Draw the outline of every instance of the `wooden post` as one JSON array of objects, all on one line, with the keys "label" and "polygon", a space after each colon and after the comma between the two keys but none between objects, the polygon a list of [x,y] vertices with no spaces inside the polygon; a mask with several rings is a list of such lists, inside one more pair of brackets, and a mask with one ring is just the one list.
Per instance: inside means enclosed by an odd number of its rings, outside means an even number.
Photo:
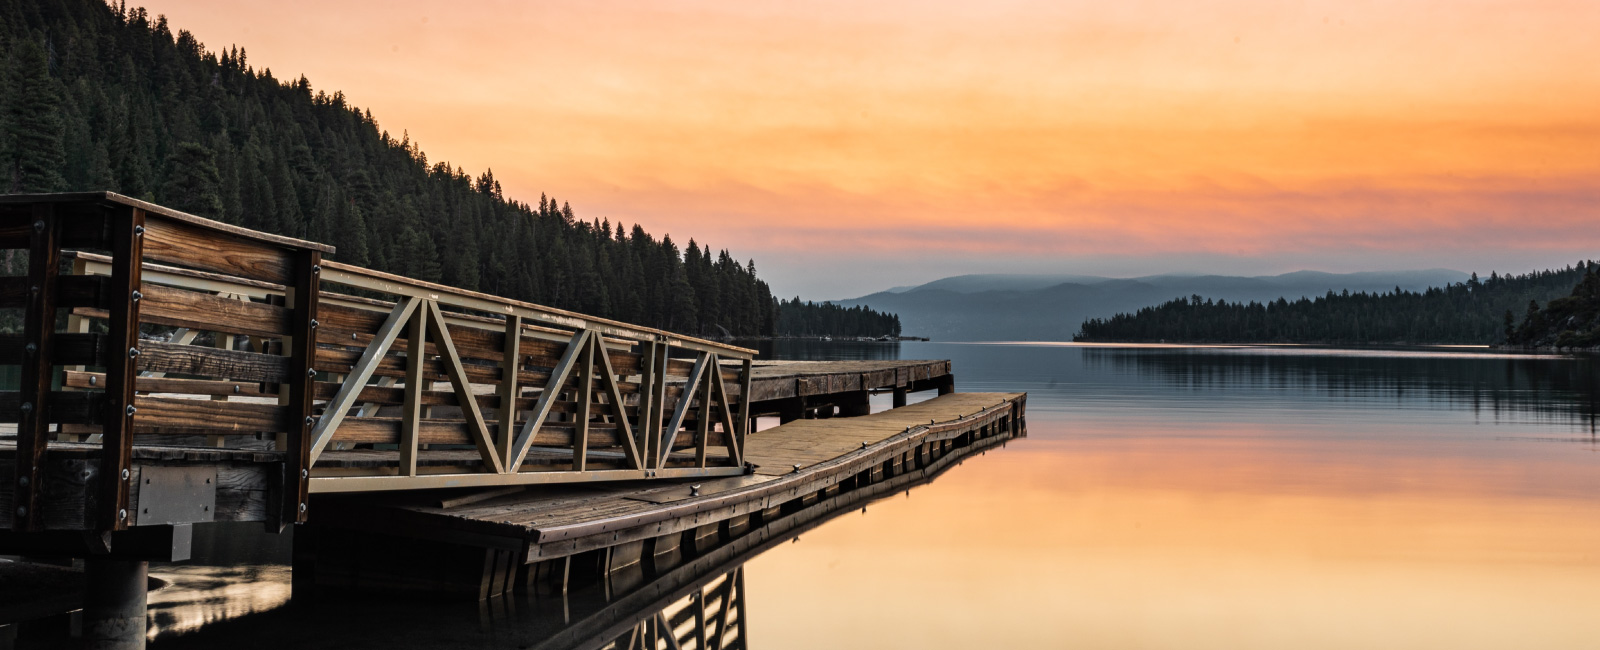
[{"label": "wooden post", "polygon": [[290,419],[286,441],[286,479],[283,521],[299,523],[306,521],[309,492],[309,470],[311,466],[312,430],[316,423],[313,411],[317,316],[320,290],[321,252],[313,250],[292,251],[293,279],[287,293],[287,301],[292,310],[290,318],[290,335],[284,338],[284,352],[291,357],[288,385],[288,402]]},{"label": "wooden post", "polygon": [[399,445],[399,471],[402,475],[413,476],[417,475],[417,461],[420,433],[420,421],[422,413],[422,392],[424,388],[423,371],[424,367],[427,324],[430,310],[419,307],[413,315],[409,327],[403,404],[401,408],[401,435]]},{"label": "wooden post", "polygon": [[517,412],[515,403],[520,394],[519,377],[519,368],[520,344],[523,320],[521,316],[515,314],[506,316],[506,329],[500,389],[500,407],[498,412],[499,434],[497,441],[499,456],[505,461],[507,471],[510,471],[512,447],[516,431],[516,418]]},{"label": "wooden post", "polygon": [[[712,412],[713,382],[722,382],[719,356],[707,353],[707,366],[704,372],[701,382],[703,392],[700,398],[700,407],[697,415],[695,439],[696,443],[696,466],[702,468],[707,467],[707,454]],[[685,400],[689,397],[686,393]]]},{"label": "wooden post", "polygon": [[16,481],[14,530],[39,530],[42,519],[37,512],[42,491],[43,463],[49,435],[50,416],[48,408],[53,372],[52,364],[56,316],[56,302],[60,259],[60,224],[54,213],[54,206],[47,203],[34,204],[29,256],[28,291],[24,323],[24,355],[21,371],[15,473]]},{"label": "wooden post", "polygon": [[749,434],[753,428],[753,420],[750,416],[753,373],[753,364],[751,359],[744,359],[742,365],[740,379],[741,388],[737,418],[738,426],[738,448],[741,454],[748,449],[746,444]]},{"label": "wooden post", "polygon": [[99,528],[104,531],[127,529],[133,435],[134,409],[133,405],[139,341],[139,302],[132,299],[132,294],[142,288],[142,263],[146,214],[140,208],[123,208],[109,220],[111,232],[112,272],[108,290],[110,296],[109,331],[106,342],[106,381],[102,435]]},{"label": "wooden post", "polygon": [[595,349],[600,345],[600,336],[592,335],[583,342],[584,348],[580,356],[577,372],[576,408],[573,438],[573,469],[580,472],[586,470],[586,460],[588,444],[589,423],[593,398],[594,364]]},{"label": "wooden post", "polygon": [[635,429],[638,448],[644,460],[644,469],[655,469],[657,465],[655,458],[655,445],[651,443],[655,427],[651,423],[655,411],[656,359],[657,342],[653,340],[638,344],[641,358],[640,377],[638,392],[639,398],[637,425]]},{"label": "wooden post", "polygon": [[896,386],[893,390],[893,397],[892,408],[899,408],[907,405],[907,389],[903,386]]}]

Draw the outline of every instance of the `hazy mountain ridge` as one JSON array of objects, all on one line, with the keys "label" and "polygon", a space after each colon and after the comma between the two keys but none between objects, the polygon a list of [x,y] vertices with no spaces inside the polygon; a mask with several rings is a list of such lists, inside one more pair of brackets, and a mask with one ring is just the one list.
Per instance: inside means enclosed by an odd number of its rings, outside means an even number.
[{"label": "hazy mountain ridge", "polygon": [[1305,270],[1273,276],[1169,275],[1123,278],[1077,275],[1036,275],[1004,274],[951,276],[910,288],[885,291],[847,300],[833,301],[844,306],[864,305],[899,314],[905,334],[931,337],[937,340],[1070,340],[1086,319],[1108,317],[1192,295],[1231,301],[1262,301],[1320,296],[1330,291],[1381,292],[1399,288],[1412,291],[1468,280],[1469,274],[1447,269],[1336,274]]}]

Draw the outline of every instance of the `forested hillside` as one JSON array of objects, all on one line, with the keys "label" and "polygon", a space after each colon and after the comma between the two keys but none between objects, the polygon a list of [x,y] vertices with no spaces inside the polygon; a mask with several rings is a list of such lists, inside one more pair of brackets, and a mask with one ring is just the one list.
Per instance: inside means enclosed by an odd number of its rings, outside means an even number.
[{"label": "forested hillside", "polygon": [[193,36],[142,10],[107,5],[98,0],[0,0],[0,192],[111,190],[233,224],[333,244],[339,260],[414,277],[681,332],[714,335],[778,334],[778,304],[753,265],[690,239],[683,248],[669,236],[654,237],[639,226],[579,217],[568,203],[542,195],[536,203],[506,197],[490,170],[475,175],[445,162],[432,162],[409,137],[382,129],[370,111],[349,104],[341,93],[315,90],[306,78],[282,79],[251,62],[241,47],[209,52]]},{"label": "forested hillside", "polygon": [[1589,348],[1600,347],[1600,273],[1593,264],[1568,296],[1552,299],[1543,309],[1535,302],[1530,302],[1521,324],[1516,326],[1513,313],[1508,310],[1505,315],[1506,343],[1510,345],[1537,348]]},{"label": "forested hillside", "polygon": [[1314,299],[1278,300],[1266,303],[1214,301],[1197,295],[1105,319],[1089,319],[1074,340],[1101,342],[1216,342],[1493,344],[1505,341],[1510,309],[1522,310],[1531,302],[1542,304],[1569,293],[1596,262],[1589,261],[1562,269],[1503,276],[1494,273],[1485,281],[1474,274],[1469,281],[1417,292],[1400,290],[1378,293],[1330,293]]}]

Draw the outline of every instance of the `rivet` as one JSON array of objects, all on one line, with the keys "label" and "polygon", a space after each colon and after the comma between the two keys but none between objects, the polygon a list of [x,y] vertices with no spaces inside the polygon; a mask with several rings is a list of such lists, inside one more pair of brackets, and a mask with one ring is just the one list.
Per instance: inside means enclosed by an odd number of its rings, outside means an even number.
[{"label": "rivet", "polygon": [[33,223],[33,227],[36,232],[43,232],[46,226],[45,222],[43,220],[39,220]]},{"label": "rivet", "polygon": [[137,408],[132,405],[128,405],[126,409],[126,414],[129,416],[133,416],[137,412]]},{"label": "rivet", "polygon": [[98,376],[91,375],[89,378],[89,382],[91,386],[97,385],[98,381]]},{"label": "rivet", "polygon": [[130,348],[127,355],[131,358],[135,358],[140,354],[139,349],[135,347],[136,348]]},{"label": "rivet", "polygon": [[136,290],[131,293],[131,298],[133,302],[138,302],[143,298],[142,292]]},{"label": "rivet", "polygon": [[351,339],[353,340],[357,340],[358,339],[358,335],[356,333],[352,333],[351,335]]},{"label": "rivet", "polygon": [[38,349],[35,343],[29,342],[25,347],[25,351],[27,355],[31,356],[35,354]]},{"label": "rivet", "polygon": [[233,387],[233,391],[236,395],[237,394],[241,392],[241,387],[238,385],[234,385]]},{"label": "rivet", "polygon": [[141,225],[137,225],[134,229],[134,234],[137,236],[142,236],[145,232],[145,227]]}]

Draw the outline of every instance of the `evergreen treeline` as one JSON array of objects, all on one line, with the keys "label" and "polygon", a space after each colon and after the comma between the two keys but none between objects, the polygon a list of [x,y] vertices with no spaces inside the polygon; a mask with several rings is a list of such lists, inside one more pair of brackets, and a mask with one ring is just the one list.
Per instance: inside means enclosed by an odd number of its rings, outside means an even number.
[{"label": "evergreen treeline", "polygon": [[901,324],[898,316],[892,313],[880,312],[862,306],[844,307],[829,302],[815,303],[801,300],[798,296],[791,300],[784,300],[780,302],[778,330],[788,336],[836,336],[863,337],[900,336]]},{"label": "evergreen treeline", "polygon": [[[506,198],[490,170],[476,177],[445,162],[431,163],[415,142],[381,129],[370,112],[348,104],[342,94],[314,91],[306,78],[280,80],[269,69],[252,67],[241,47],[210,53],[187,31],[174,32],[163,17],[94,0],[0,0],[0,192],[110,190],[244,227],[334,244],[340,261],[456,286],[680,332],[710,335],[766,335],[778,333],[778,304],[753,267],[691,240],[683,250],[668,236],[655,238],[636,225],[579,219],[568,204],[542,195],[537,205]],[[16,254],[2,261],[15,270]]]},{"label": "evergreen treeline", "polygon": [[1319,298],[1290,301],[1282,298],[1269,303],[1215,301],[1197,296],[1177,299],[1133,313],[1085,321],[1075,341],[1123,342],[1402,343],[1493,344],[1505,341],[1511,310],[1551,300],[1569,292],[1596,263],[1591,261],[1561,269],[1502,276],[1494,272],[1483,282],[1474,273],[1469,281],[1415,292],[1399,290],[1382,293],[1330,293]]},{"label": "evergreen treeline", "polygon": [[1513,327],[1515,320],[1512,312],[1508,309],[1504,315],[1506,344],[1530,347],[1587,348],[1600,347],[1600,272],[1592,265],[1568,296],[1551,300],[1543,310],[1536,301],[1530,301],[1524,318],[1520,326]]}]

